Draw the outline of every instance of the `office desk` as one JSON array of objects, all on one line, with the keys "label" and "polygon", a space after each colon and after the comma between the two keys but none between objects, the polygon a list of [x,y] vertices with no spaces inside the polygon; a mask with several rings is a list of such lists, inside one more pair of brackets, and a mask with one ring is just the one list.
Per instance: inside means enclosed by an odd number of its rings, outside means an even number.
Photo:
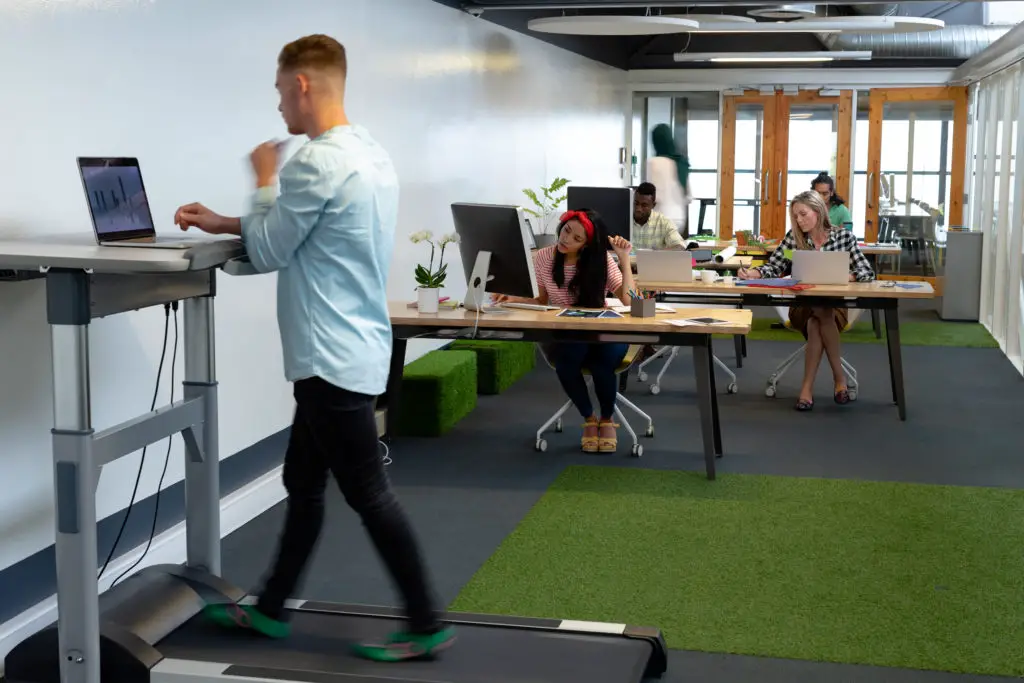
[{"label": "office desk", "polygon": [[[187,450],[185,469],[187,568],[220,575],[220,500],[213,299],[216,293],[215,269],[236,262],[245,255],[239,239],[215,240],[186,250],[138,248],[99,247],[89,235],[0,240],[0,268],[45,273],[46,309],[50,328],[53,404],[52,454],[56,512],[57,627],[61,680],[65,683],[100,683],[101,637],[107,646],[129,632],[100,613],[97,578],[96,485],[102,465],[180,432]],[[124,312],[183,300],[184,356],[183,399],[102,431],[94,431],[91,414],[89,351],[89,325],[93,319]]]},{"label": "office desk", "polygon": [[[648,290],[661,292],[665,301],[670,302],[743,305],[747,306],[786,306],[798,303],[813,306],[840,307],[882,311],[884,315],[893,399],[897,406],[900,420],[906,420],[906,405],[899,329],[898,306],[900,301],[906,299],[929,299],[935,296],[933,287],[928,282],[901,283],[876,281],[868,283],[851,283],[840,285],[818,285],[806,290],[797,291],[780,288],[753,287],[724,282],[708,284],[701,282],[680,283],[664,282],[639,282],[638,286]],[[916,289],[907,289],[896,286],[883,286],[889,284],[916,284]]]},{"label": "office desk", "polygon": [[[693,352],[705,465],[708,479],[715,479],[715,456],[723,454],[711,350],[712,334],[748,334],[752,321],[752,313],[746,310],[690,309],[680,314],[661,314],[653,318],[624,317],[608,319],[557,317],[557,311],[535,311],[511,309],[501,314],[477,313],[460,309],[422,315],[403,301],[389,301],[389,309],[394,339],[389,379],[384,403],[387,407],[387,436],[393,436],[408,338],[452,339],[469,337],[531,342],[621,342],[636,344],[690,346]],[[664,320],[709,316],[730,321],[729,325],[700,325],[681,327],[669,324]]]}]

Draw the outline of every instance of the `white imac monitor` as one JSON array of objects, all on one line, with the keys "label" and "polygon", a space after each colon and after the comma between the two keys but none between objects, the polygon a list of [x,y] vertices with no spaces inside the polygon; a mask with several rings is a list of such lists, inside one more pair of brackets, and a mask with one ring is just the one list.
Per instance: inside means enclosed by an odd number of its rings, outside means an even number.
[{"label": "white imac monitor", "polygon": [[484,309],[488,302],[487,293],[532,298],[539,296],[531,252],[532,232],[520,207],[506,205],[452,203],[452,213],[464,270],[467,280],[466,309],[475,311]]}]

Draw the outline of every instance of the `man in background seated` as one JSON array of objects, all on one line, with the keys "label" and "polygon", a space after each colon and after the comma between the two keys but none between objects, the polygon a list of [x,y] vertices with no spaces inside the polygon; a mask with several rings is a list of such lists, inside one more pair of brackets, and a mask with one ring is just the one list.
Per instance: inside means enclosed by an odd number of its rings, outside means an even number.
[{"label": "man in background seated", "polygon": [[664,215],[654,210],[656,203],[656,188],[651,182],[645,182],[640,184],[634,192],[633,219],[630,236],[630,240],[635,249],[651,250],[666,249],[674,249],[681,250],[685,248],[683,240],[675,224]]}]

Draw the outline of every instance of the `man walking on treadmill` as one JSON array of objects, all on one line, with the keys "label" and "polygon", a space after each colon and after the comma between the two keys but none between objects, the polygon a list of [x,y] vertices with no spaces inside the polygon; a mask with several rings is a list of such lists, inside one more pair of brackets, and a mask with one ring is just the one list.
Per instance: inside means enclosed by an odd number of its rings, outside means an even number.
[{"label": "man walking on treadmill", "polygon": [[454,642],[453,630],[441,622],[412,529],[391,488],[379,450],[374,408],[375,397],[386,390],[392,341],[385,294],[398,212],[399,183],[390,157],[363,127],[348,122],[343,102],[348,63],[344,47],[328,35],[308,35],[285,46],[279,54],[276,86],[280,94],[280,110],[290,133],[310,138],[280,170],[280,195],[275,197],[280,145],[271,141],[258,146],[250,155],[257,186],[249,215],[241,218],[222,216],[195,202],[178,208],[174,221],[184,231],[194,226],[208,233],[240,235],[253,265],[260,272],[278,271],[277,311],[287,379],[292,382],[296,408],[283,468],[283,482],[287,492],[287,513],[277,555],[256,605],[209,605],[207,615],[222,626],[246,628],[277,639],[291,632],[284,603],[298,587],[322,529],[326,483],[332,473],[346,501],[358,514],[402,595],[408,619],[407,629],[380,643],[356,644],[356,654],[378,661],[397,661],[430,656]]}]

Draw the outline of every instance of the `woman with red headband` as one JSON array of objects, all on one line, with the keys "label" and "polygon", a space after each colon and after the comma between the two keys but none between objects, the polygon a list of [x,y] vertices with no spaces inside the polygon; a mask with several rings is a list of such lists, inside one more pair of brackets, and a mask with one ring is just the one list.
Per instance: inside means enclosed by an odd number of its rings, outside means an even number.
[{"label": "woman with red headband", "polygon": [[[539,295],[536,299],[496,296],[496,302],[515,301],[570,307],[603,308],[609,294],[628,304],[628,292],[634,288],[629,255],[633,246],[620,236],[609,237],[604,221],[595,210],[568,211],[560,217],[557,244],[538,250],[533,257]],[[565,391],[585,420],[581,445],[585,452],[615,452],[617,445],[616,425],[613,418],[617,389],[616,370],[629,349],[626,343],[563,342],[544,346],[545,353],[550,360]],[[601,415],[595,414],[583,374],[584,367],[591,373]],[[617,264],[608,249],[609,244],[618,256]]]}]

